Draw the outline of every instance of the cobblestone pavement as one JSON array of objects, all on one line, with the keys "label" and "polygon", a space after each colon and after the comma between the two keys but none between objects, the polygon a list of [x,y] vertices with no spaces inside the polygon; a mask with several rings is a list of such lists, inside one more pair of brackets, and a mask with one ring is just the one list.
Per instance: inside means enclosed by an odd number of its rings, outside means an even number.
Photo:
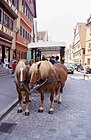
[{"label": "cobblestone pavement", "polygon": [[[24,112],[18,115],[17,111],[18,105],[0,122],[0,124],[5,123],[12,123],[16,124],[10,131],[6,133],[0,131],[0,140],[91,140],[91,81],[80,80],[69,78],[68,79],[64,88],[64,91],[62,95],[63,100],[62,104],[55,104],[54,107],[54,114],[48,114],[49,104],[50,102],[48,93],[45,93],[44,108],[44,112],[42,113],[38,113],[38,110],[40,99],[39,93],[33,93],[32,96],[32,102],[29,103],[30,115],[25,117]],[[25,107],[22,108],[25,109]]]},{"label": "cobblestone pavement", "polygon": [[14,77],[11,75],[13,74],[9,74],[5,76],[1,76],[0,79],[0,120],[4,114],[5,113],[6,113],[8,109],[18,101],[17,96],[17,94],[14,82]]}]

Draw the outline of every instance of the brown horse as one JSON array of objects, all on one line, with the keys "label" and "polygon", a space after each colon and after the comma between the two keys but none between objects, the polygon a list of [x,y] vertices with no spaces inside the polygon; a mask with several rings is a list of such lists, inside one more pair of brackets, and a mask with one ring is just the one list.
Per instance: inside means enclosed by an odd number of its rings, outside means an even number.
[{"label": "brown horse", "polygon": [[[53,105],[54,101],[54,95],[55,91],[57,96],[58,94],[58,92],[60,88],[63,88],[65,81],[67,77],[65,76],[67,76],[65,70],[61,67],[59,68],[51,64],[51,62],[44,60],[46,61],[40,61],[33,64],[32,65],[29,70],[30,87],[30,89],[37,88],[38,92],[39,91],[41,95],[41,101],[40,105],[39,112],[43,112],[43,110],[44,102],[43,104],[44,98],[44,93],[45,91],[49,91],[50,93],[50,100],[51,102],[49,112],[51,114],[53,113],[54,109]],[[35,86],[36,85],[38,86]]]},{"label": "brown horse", "polygon": [[19,61],[16,67],[15,74],[15,81],[16,87],[18,94],[19,102],[20,104],[18,109],[18,113],[21,113],[22,111],[22,101],[24,95],[25,97],[25,105],[26,103],[25,115],[28,116],[29,114],[28,104],[29,100],[29,96],[30,92],[29,93],[28,79],[28,70],[27,66],[26,66],[24,61],[22,60],[20,61]]},{"label": "brown horse", "polygon": [[56,71],[59,76],[59,78],[61,81],[60,80],[61,84],[58,88],[56,88],[54,102],[56,102],[61,103],[62,101],[61,94],[59,94],[63,92],[63,88],[65,84],[66,79],[67,81],[67,76],[68,72],[66,66],[65,65],[60,63],[61,62],[58,62],[53,65],[56,67]]}]

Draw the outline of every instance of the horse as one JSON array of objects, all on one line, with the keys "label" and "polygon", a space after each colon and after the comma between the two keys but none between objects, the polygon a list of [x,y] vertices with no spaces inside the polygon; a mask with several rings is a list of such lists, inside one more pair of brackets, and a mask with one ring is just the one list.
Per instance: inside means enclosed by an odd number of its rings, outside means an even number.
[{"label": "horse", "polygon": [[[45,91],[49,91],[50,93],[50,103],[51,101],[49,111],[48,113],[52,114],[54,111],[54,97],[55,91],[57,96],[58,94],[58,92],[60,88],[63,88],[64,84],[66,79],[66,73],[64,69],[60,67],[61,68],[58,68],[52,64],[52,63],[46,60],[44,61],[40,61],[33,64],[32,65],[29,70],[30,87],[30,91],[34,89],[36,89],[40,92],[41,98],[40,106],[38,112],[43,112],[44,108],[43,110],[44,104],[44,93]],[[64,76],[65,78],[63,78]]]},{"label": "horse", "polygon": [[56,89],[55,94],[54,102],[56,103],[56,102],[60,104],[62,102],[61,93],[63,93],[63,88],[65,84],[65,82],[67,79],[68,72],[66,66],[60,62],[56,62],[54,65],[57,69],[56,70],[57,74],[58,72],[59,78],[61,81],[61,86]]},{"label": "horse", "polygon": [[28,70],[27,65],[26,65],[24,60],[20,60],[17,65],[15,71],[15,79],[16,89],[18,94],[19,104],[18,113],[21,113],[22,111],[22,101],[24,96],[25,98],[25,107],[26,105],[25,111],[25,115],[28,116],[29,115],[29,111],[28,107],[29,97],[30,93],[28,83]]}]

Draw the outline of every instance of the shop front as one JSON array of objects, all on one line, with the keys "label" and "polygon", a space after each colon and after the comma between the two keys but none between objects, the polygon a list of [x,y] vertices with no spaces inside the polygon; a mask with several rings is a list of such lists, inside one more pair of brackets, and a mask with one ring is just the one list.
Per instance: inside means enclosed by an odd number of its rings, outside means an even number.
[{"label": "shop front", "polygon": [[5,58],[7,61],[8,62],[10,62],[10,55],[11,45],[13,44],[6,42],[4,41],[6,40],[2,41],[0,39],[0,62],[3,63],[4,63]]}]

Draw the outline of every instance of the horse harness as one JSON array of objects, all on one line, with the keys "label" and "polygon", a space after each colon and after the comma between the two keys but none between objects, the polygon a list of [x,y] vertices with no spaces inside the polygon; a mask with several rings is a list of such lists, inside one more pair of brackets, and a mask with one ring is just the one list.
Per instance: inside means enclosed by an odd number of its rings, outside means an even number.
[{"label": "horse harness", "polygon": [[57,80],[56,78],[49,80],[51,79],[47,78],[45,80],[39,79],[41,80],[37,81],[36,87],[35,85],[30,91],[31,92],[35,90],[38,90],[40,87],[51,84],[55,82],[60,82],[62,86],[62,80],[60,79]]},{"label": "horse harness", "polygon": [[[23,89],[21,88],[25,88],[25,90],[28,90],[26,91],[30,93],[28,84],[29,84],[28,69],[27,67],[26,73],[25,80],[21,81],[17,80],[17,83],[15,80],[15,82],[18,87],[18,88]],[[19,85],[22,84],[22,86]]]}]

